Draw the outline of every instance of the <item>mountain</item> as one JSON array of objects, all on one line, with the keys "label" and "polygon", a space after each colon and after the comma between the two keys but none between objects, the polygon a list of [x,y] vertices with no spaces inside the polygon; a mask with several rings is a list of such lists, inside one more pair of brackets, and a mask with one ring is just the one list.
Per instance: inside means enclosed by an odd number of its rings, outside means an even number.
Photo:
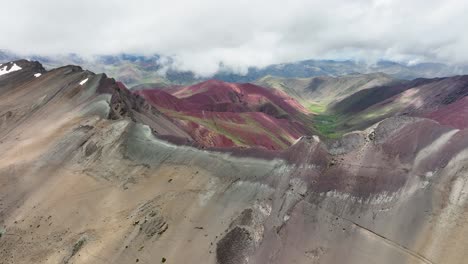
[{"label": "mountain", "polygon": [[[85,57],[80,56],[76,54],[70,54],[66,55],[61,55],[47,56],[33,55],[26,57],[30,60],[41,62],[45,68],[50,69],[61,67],[65,65],[81,65],[86,68],[91,69],[96,72],[105,72],[111,76],[115,77],[120,81],[129,85],[135,85],[145,83],[149,83],[163,85],[168,85],[170,82],[164,75],[158,72],[163,66],[160,60],[160,55],[148,56],[124,54],[116,55],[104,55]],[[6,62],[18,59],[20,56],[4,50],[0,50],[0,62]],[[174,83],[178,83],[174,79]]]},{"label": "mountain", "polygon": [[[468,200],[467,168],[468,130],[458,123],[459,114],[438,123],[437,119],[454,110],[463,109],[466,99],[463,86],[466,76],[415,81],[397,85],[363,110],[352,100],[342,106],[358,114],[385,101],[399,111],[376,124],[333,140],[311,134],[302,136],[287,148],[278,149],[226,147],[210,148],[183,140],[192,137],[174,118],[179,112],[181,122],[191,115],[205,112],[237,114],[261,113],[265,119],[275,117],[291,122],[300,116],[296,101],[278,91],[250,84],[233,84],[216,81],[204,82],[196,85],[134,91],[104,74],[95,74],[75,65],[46,70],[39,63],[23,60],[2,64],[7,66],[0,78],[0,257],[3,263],[271,263],[381,263],[461,263],[465,261],[468,242],[467,206]],[[360,90],[348,97],[362,97],[380,87]],[[260,111],[275,108],[278,112]],[[273,107],[261,108],[266,103]]]},{"label": "mountain", "polygon": [[[393,78],[391,76],[381,73],[372,73],[370,74],[358,74],[346,75],[337,77],[323,76],[307,78],[284,78],[271,76],[267,76],[259,79],[255,83],[261,85],[278,89],[283,91],[291,95],[295,98],[311,112],[314,113],[312,124],[316,131],[325,136],[335,138],[342,136],[346,132],[356,129],[361,129],[365,128],[364,126],[358,127],[353,126],[349,127],[341,126],[346,116],[353,117],[352,113],[349,116],[345,108],[337,112],[336,109],[331,110],[335,104],[342,101],[353,100],[352,98],[358,98],[355,94],[361,94],[365,93],[372,88],[381,87],[384,89],[389,86],[405,83],[406,81]],[[356,102],[361,106],[364,101],[357,100]],[[391,90],[385,90],[386,93]],[[368,99],[374,99],[372,96]]]},{"label": "mountain", "polygon": [[235,146],[248,147],[257,146],[269,149],[283,149],[288,147],[301,136],[311,134],[313,130],[307,127],[308,111],[294,99],[282,92],[250,84],[227,83],[215,80],[210,80],[195,85],[174,87],[163,89],[152,89],[138,90],[134,93],[142,96],[154,107],[172,119],[190,135],[191,139],[207,147],[231,147]]},{"label": "mountain", "polygon": [[439,77],[456,75],[468,73],[468,67],[465,65],[459,65],[451,66],[440,63],[422,63],[411,65],[407,65],[400,63],[390,61],[382,60],[375,63],[369,63],[357,61],[346,60],[342,61],[328,60],[306,60],[294,62],[270,65],[263,68],[249,68],[247,74],[243,76],[235,74],[221,72],[214,75],[214,78],[235,82],[251,82],[265,76],[273,76],[287,78],[307,78],[321,76],[330,76],[334,77],[355,74],[364,74],[381,72],[397,79],[406,79]]},{"label": "mountain", "polygon": [[465,128],[466,103],[463,98],[467,95],[468,80],[466,76],[458,76],[426,79],[420,78],[409,81],[395,79],[381,73],[372,74],[358,74],[335,77],[289,78],[282,78],[270,76],[263,77],[255,82],[257,84],[282,90],[291,95],[315,114],[312,122],[317,132],[325,136],[336,138],[354,130],[362,130],[388,117],[406,115],[431,118],[446,125],[461,129]]},{"label": "mountain", "polygon": [[339,129],[343,129],[348,131],[356,129],[362,129],[379,121],[391,116],[401,115],[405,115],[430,118],[448,126],[460,129],[466,128],[466,122],[464,117],[467,107],[465,98],[468,94],[468,76],[461,76],[427,79],[417,79],[394,85],[381,86],[359,91],[333,105],[329,112],[338,117],[337,121]]},{"label": "mountain", "polygon": [[[99,55],[86,57],[75,54],[47,56],[34,55],[28,56],[28,59],[39,61],[48,69],[59,67],[70,64],[77,64],[96,72],[105,72],[130,87],[138,85],[144,85],[148,87],[178,85],[188,85],[211,79],[221,80],[227,82],[237,82],[241,83],[252,82],[267,76],[272,76],[284,78],[308,78],[322,76],[337,77],[345,75],[378,73],[384,73],[396,79],[406,79],[443,77],[468,74],[468,65],[448,65],[440,63],[426,63],[406,64],[383,60],[372,63],[349,60],[306,60],[287,63],[275,64],[260,68],[256,67],[249,67],[245,74],[235,73],[229,68],[221,64],[220,69],[211,76],[200,77],[195,72],[179,69],[174,58],[157,55],[144,56],[144,55],[122,53],[114,55]],[[0,63],[15,60],[22,56],[0,49]]]},{"label": "mountain", "polygon": [[6,50],[1,50],[0,48],[0,63],[10,62],[16,60],[20,59],[17,55],[13,53]]},{"label": "mountain", "polygon": [[401,82],[401,81],[383,73],[372,73],[370,74],[360,74],[346,75],[338,77],[323,76],[307,78],[284,78],[271,76],[267,76],[255,81],[255,83],[263,86],[270,87],[282,90],[288,94],[292,95],[299,100],[306,104],[311,103],[314,105],[327,106],[327,105],[345,98],[350,95],[358,91],[378,86]]}]

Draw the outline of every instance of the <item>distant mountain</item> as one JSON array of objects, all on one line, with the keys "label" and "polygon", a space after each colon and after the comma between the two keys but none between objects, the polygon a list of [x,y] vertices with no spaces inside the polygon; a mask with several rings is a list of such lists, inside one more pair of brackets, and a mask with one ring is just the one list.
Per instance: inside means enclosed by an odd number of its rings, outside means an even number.
[{"label": "distant mountain", "polygon": [[[321,76],[330,76],[334,77],[353,74],[363,74],[381,72],[398,79],[432,78],[468,74],[468,65],[447,65],[439,63],[422,63],[410,65],[384,60],[376,63],[370,63],[348,60],[341,61],[327,60],[309,60],[271,65],[263,68],[250,67],[246,74],[237,74],[223,66],[214,76],[198,77],[194,72],[178,70],[171,58],[163,57],[157,55],[147,56],[123,53],[116,55],[101,55],[88,58],[75,54],[71,54],[60,56],[29,56],[28,59],[40,61],[47,68],[54,68],[70,64],[79,65],[96,72],[104,72],[131,87],[137,85],[146,84],[147,86],[177,84],[187,85],[211,79],[216,79],[228,82],[252,82],[266,76],[273,76],[285,78],[307,78]],[[0,63],[19,59],[19,56],[10,52],[0,50]]]},{"label": "distant mountain", "polygon": [[[76,54],[67,54],[69,55],[46,56],[26,56],[27,59],[40,62],[47,69],[51,69],[68,65],[78,65],[96,72],[104,72],[129,86],[139,85],[144,83],[159,84],[167,85],[172,82],[167,79],[164,75],[157,71],[162,68],[160,57],[156,55],[152,56],[145,56],[125,54],[96,56],[88,58],[80,56]],[[0,63],[16,60],[21,57],[10,52],[0,50]]]},{"label": "distant mountain", "polygon": [[319,76],[340,76],[360,73],[362,74],[379,72],[387,74],[395,78],[402,79],[428,78],[459,75],[468,73],[468,66],[453,66],[437,63],[426,63],[411,65],[406,65],[389,61],[380,61],[374,64],[370,64],[363,62],[354,61],[312,60],[306,60],[297,62],[272,65],[261,69],[255,68],[251,68],[245,76],[240,76],[233,74],[220,73],[214,76],[214,78],[221,79],[232,79],[228,81],[236,81],[249,82],[268,75],[280,77],[293,78],[305,78]]},{"label": "distant mountain", "polygon": [[286,78],[271,76],[265,76],[253,82],[262,86],[275,88],[282,90],[306,104],[312,102],[316,104],[325,105],[338,101],[358,91],[378,86],[401,82],[401,81],[383,73],[372,73],[368,74],[356,74],[340,76],[338,77],[324,76],[305,78]]},{"label": "distant mountain", "polygon": [[5,50],[0,50],[0,63],[4,63],[14,61],[20,59],[20,57],[13,53]]}]

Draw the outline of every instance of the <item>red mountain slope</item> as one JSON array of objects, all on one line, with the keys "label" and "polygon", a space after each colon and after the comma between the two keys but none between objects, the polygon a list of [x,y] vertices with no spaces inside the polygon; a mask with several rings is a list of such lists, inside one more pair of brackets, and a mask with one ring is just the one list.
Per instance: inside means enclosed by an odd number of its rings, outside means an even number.
[{"label": "red mountain slope", "polygon": [[430,113],[425,116],[426,117],[433,119],[437,121],[441,124],[451,126],[460,129],[464,129],[468,127],[468,97],[464,97],[457,101],[448,105],[443,106],[437,110]]},{"label": "red mountain slope", "polygon": [[247,84],[228,83],[215,80],[210,80],[192,86],[172,87],[164,90],[158,89],[139,90],[134,92],[143,97],[152,105],[172,119],[175,123],[189,134],[197,142],[207,147],[248,147],[257,146],[274,150],[283,149],[289,146],[300,136],[309,135],[312,131],[303,123],[308,121],[307,116],[307,110],[291,97],[280,91],[246,83]]}]

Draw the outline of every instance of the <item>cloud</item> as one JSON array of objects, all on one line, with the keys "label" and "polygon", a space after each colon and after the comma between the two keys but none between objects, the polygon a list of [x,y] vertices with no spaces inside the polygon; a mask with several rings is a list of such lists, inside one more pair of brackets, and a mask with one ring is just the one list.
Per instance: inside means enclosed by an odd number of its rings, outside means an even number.
[{"label": "cloud", "polygon": [[250,66],[264,66],[270,64],[313,58],[374,60],[381,59],[390,59],[402,61],[436,61],[452,63],[468,63],[468,35],[464,33],[468,20],[468,2],[455,0],[414,0],[410,1],[398,0],[291,0],[287,1],[271,0],[200,0],[196,1],[186,0],[148,0],[132,1],[124,0],[103,1],[92,0],[74,1],[48,0],[42,1],[25,0],[21,1],[9,1],[1,6],[7,7],[0,19],[0,47],[24,54],[60,54],[72,52],[85,55],[130,52],[148,54],[156,53],[174,58],[174,67],[194,71],[201,75],[210,75],[221,67],[242,73]]}]

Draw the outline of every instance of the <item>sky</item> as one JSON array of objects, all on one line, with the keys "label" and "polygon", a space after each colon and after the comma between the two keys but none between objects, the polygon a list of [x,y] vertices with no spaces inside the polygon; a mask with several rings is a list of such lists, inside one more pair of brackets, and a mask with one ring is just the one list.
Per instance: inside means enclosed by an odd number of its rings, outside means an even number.
[{"label": "sky", "polygon": [[33,54],[48,55],[74,53],[85,56],[122,53],[157,54],[174,58],[176,67],[183,70],[191,70],[202,75],[208,75],[218,70],[221,64],[234,71],[242,73],[250,66],[262,67],[270,64],[309,59],[352,59],[372,62],[381,59],[410,63],[431,61],[452,64],[468,64],[468,1],[458,0],[299,0],[191,0],[141,0],[137,1],[121,0],[88,0],[74,1],[52,0],[0,0],[3,12],[0,18],[0,48],[23,54]]}]

